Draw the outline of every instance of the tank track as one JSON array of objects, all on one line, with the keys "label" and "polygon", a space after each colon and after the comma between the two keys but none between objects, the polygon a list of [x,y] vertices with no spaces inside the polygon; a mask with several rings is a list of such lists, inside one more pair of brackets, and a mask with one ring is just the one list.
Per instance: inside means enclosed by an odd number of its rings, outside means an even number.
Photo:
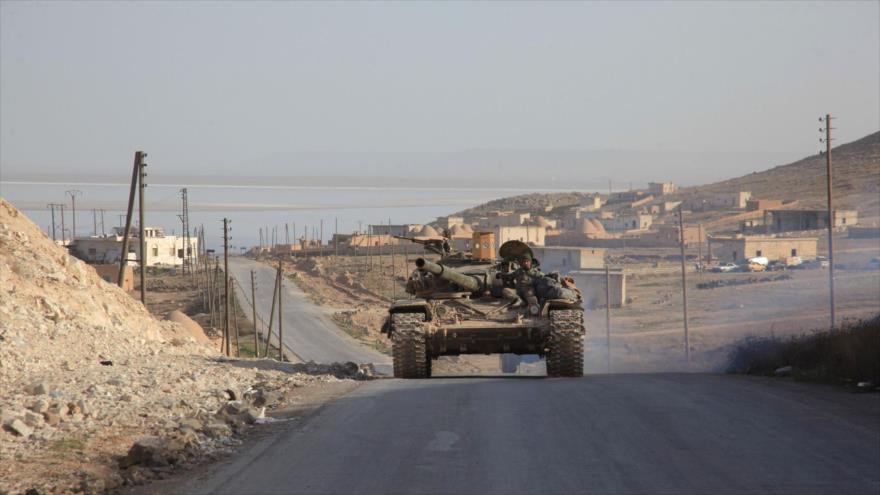
[{"label": "tank track", "polygon": [[430,359],[427,355],[425,335],[420,323],[425,322],[425,315],[421,313],[394,313],[392,317],[392,348],[394,377],[399,378],[429,378],[431,373]]},{"label": "tank track", "polygon": [[548,377],[583,377],[583,367],[584,337],[583,312],[579,310],[556,310],[549,313],[551,325],[546,362]]}]

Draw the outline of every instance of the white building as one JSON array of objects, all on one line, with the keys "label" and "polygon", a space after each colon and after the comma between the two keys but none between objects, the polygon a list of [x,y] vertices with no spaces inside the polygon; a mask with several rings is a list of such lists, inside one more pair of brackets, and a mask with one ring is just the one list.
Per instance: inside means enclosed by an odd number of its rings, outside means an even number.
[{"label": "white building", "polygon": [[[184,241],[183,237],[165,234],[163,229],[155,227],[149,227],[145,229],[146,251],[145,266],[182,266],[184,257]],[[76,238],[72,244],[72,249],[79,258],[91,263],[119,263],[121,256],[123,237],[123,229],[116,226],[114,234],[102,237],[84,237]],[[137,228],[132,227],[129,243],[129,260],[141,259],[139,233]],[[197,237],[193,236],[189,240],[189,250],[187,254],[193,256],[193,261],[197,264],[198,248]]]},{"label": "white building", "polygon": [[510,240],[518,240],[532,245],[541,246],[545,245],[546,231],[546,227],[527,225],[522,225],[518,226],[496,226],[493,230],[498,247]]}]

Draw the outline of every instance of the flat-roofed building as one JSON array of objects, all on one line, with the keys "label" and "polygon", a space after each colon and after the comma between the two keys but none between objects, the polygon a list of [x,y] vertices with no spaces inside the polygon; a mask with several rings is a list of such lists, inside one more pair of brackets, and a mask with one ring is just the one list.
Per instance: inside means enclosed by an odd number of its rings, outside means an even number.
[{"label": "flat-roofed building", "polygon": [[524,225],[518,226],[496,226],[493,230],[496,242],[499,247],[506,242],[510,240],[517,240],[532,245],[541,246],[545,245],[546,232],[546,228],[537,226]]},{"label": "flat-roofed building", "polygon": [[748,236],[738,235],[730,237],[709,237],[709,247],[711,254],[721,262],[729,262],[738,263],[754,257],[765,257],[771,261],[782,260],[792,257],[799,257],[803,259],[811,259],[817,256],[818,237],[785,237],[763,236]]},{"label": "flat-roofed building", "polygon": [[601,248],[562,246],[536,246],[531,248],[538,261],[539,259],[541,269],[546,272],[553,271],[558,271],[564,274],[570,271],[597,268],[602,268],[604,264],[605,249]]},{"label": "flat-roofed building", "polygon": [[648,184],[648,193],[655,196],[659,196],[676,193],[678,189],[674,183],[670,182],[664,182],[658,183],[652,182]]},{"label": "flat-roofed building", "polygon": [[605,230],[611,232],[616,232],[634,230],[646,230],[652,226],[653,218],[652,214],[634,213],[619,214],[613,218],[600,220]]},{"label": "flat-roofed building", "polygon": [[[774,209],[766,211],[765,223],[775,232],[792,232],[808,230],[826,229],[828,225],[828,210],[790,209]],[[858,224],[858,212],[854,210],[833,210],[834,227],[846,227]]]}]

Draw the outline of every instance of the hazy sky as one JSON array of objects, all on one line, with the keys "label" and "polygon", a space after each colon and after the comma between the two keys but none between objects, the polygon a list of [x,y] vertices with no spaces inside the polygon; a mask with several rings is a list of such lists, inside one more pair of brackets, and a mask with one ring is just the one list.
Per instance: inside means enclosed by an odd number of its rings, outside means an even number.
[{"label": "hazy sky", "polygon": [[134,149],[145,149],[164,172],[209,173],[214,165],[249,164],[248,174],[321,175],[303,164],[270,159],[291,152],[317,151],[356,152],[454,152],[470,150],[620,150],[782,152],[804,155],[819,150],[817,117],[829,110],[838,116],[838,142],[850,141],[880,129],[880,3],[876,2],[583,2],[479,2],[303,3],[283,2],[0,2],[0,169],[4,172],[109,171],[127,167]]}]

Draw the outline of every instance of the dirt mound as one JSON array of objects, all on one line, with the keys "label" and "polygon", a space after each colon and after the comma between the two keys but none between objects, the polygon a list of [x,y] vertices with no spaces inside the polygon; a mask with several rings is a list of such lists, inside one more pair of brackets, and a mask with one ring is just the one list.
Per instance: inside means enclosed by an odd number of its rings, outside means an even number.
[{"label": "dirt mound", "polygon": [[175,310],[166,315],[166,320],[179,324],[186,332],[186,336],[193,339],[195,342],[204,343],[209,343],[210,339],[206,335],[202,327],[188,316],[179,310]]},{"label": "dirt mound", "polygon": [[[141,466],[136,458],[121,466],[117,461],[139,437],[157,436],[180,448],[172,466],[162,466],[166,471],[190,464],[236,444],[235,436],[262,414],[262,407],[276,407],[275,401],[296,388],[338,379],[332,376],[314,376],[293,370],[279,371],[232,365],[217,358],[216,351],[197,342],[204,334],[194,336],[177,322],[156,320],[142,305],[119,288],[102,280],[91,267],[69,255],[8,202],[0,198],[0,458],[0,493],[19,493],[33,489],[40,493],[103,492],[123,484],[138,484],[158,474],[149,466]],[[233,403],[243,397],[265,397],[247,406]]]}]

